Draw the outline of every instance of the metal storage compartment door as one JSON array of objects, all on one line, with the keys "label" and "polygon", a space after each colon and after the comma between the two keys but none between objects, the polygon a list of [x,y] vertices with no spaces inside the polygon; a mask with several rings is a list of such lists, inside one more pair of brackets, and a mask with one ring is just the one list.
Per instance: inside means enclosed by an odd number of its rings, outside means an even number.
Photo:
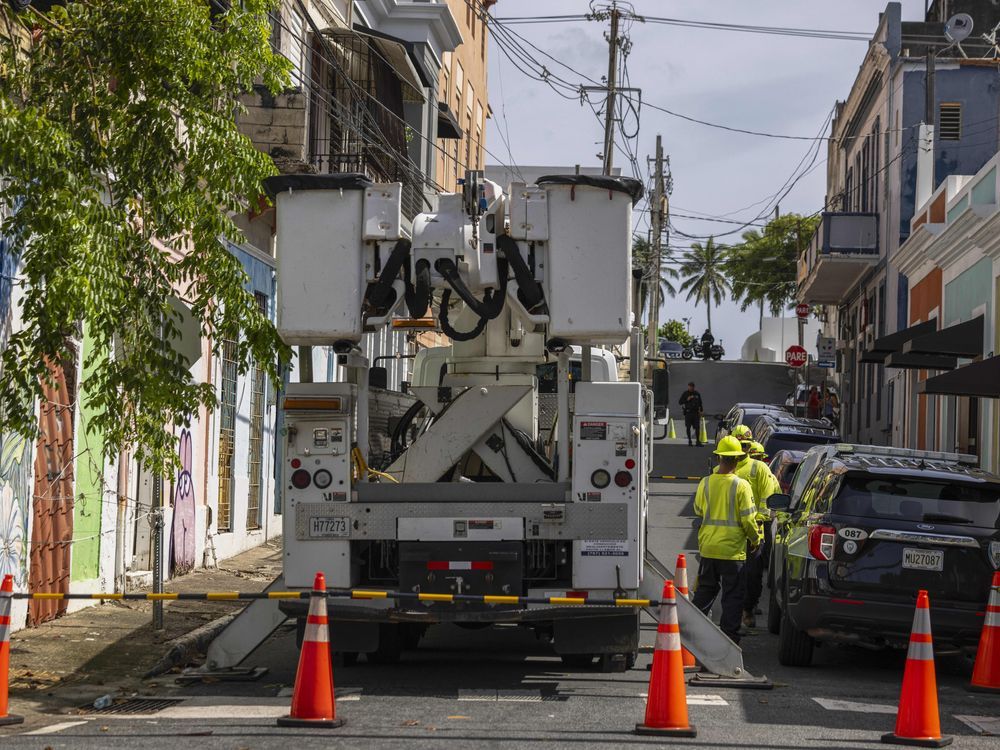
[{"label": "metal storage compartment door", "polygon": [[550,320],[548,334],[551,339],[561,339],[570,343],[593,343],[620,344],[628,337],[630,325],[631,265],[631,229],[632,199],[628,193],[584,184],[557,184],[543,183],[548,195],[549,225],[549,250],[545,281]]},{"label": "metal storage compartment door", "polygon": [[277,219],[276,239],[278,330],[287,343],[293,345],[331,345],[341,341],[360,341],[363,332],[362,301],[365,289],[364,278],[363,207],[365,186],[372,184],[356,175],[295,175],[268,179],[266,186],[275,196]]}]

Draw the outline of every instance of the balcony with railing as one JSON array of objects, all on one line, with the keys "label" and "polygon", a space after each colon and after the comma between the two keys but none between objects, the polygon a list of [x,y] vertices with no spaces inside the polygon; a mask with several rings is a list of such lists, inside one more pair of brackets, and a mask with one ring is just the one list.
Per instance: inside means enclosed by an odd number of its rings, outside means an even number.
[{"label": "balcony with railing", "polygon": [[799,300],[810,304],[839,304],[870,268],[879,262],[879,250],[878,213],[838,212],[824,212],[819,225],[809,244],[800,257],[798,263],[798,278]]},{"label": "balcony with railing", "polygon": [[328,31],[313,60],[314,74],[310,94],[308,158],[311,168],[320,173],[354,172],[364,174],[375,182],[402,182],[403,213],[409,220],[424,209],[423,187],[427,179],[408,154],[408,138],[419,136],[410,132],[405,120],[404,101],[424,101],[415,80],[398,72],[405,61],[389,55],[389,42],[354,32],[338,30]]}]

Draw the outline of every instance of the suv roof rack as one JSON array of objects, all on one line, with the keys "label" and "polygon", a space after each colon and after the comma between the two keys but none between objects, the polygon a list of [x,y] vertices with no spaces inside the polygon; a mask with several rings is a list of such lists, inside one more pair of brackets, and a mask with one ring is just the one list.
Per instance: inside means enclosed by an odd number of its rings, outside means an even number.
[{"label": "suv roof rack", "polygon": [[962,464],[968,466],[978,466],[979,459],[976,455],[947,452],[932,451],[884,446],[877,446],[842,443],[837,443],[830,446],[837,455],[866,455],[934,461]]}]

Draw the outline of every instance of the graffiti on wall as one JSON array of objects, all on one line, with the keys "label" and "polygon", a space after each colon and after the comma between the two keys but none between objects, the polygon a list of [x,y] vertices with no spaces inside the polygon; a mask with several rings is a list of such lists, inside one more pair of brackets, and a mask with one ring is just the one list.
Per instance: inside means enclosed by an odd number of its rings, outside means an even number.
[{"label": "graffiti on wall", "polygon": [[185,428],[181,433],[179,444],[179,454],[181,465],[175,483],[172,531],[171,535],[172,553],[171,560],[173,575],[181,575],[191,570],[195,563],[195,521],[196,513],[194,487],[192,471],[193,467],[193,449],[191,432]]},{"label": "graffiti on wall", "polygon": [[0,575],[14,575],[15,587],[26,588],[27,578],[29,500],[31,493],[32,443],[21,436],[3,432],[0,436]]}]

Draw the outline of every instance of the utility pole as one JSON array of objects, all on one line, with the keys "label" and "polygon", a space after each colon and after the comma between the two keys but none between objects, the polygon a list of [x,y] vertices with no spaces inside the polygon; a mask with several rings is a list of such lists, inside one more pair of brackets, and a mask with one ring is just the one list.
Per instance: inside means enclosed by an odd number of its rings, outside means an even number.
[{"label": "utility pole", "polygon": [[614,132],[616,96],[617,55],[620,42],[618,34],[620,14],[616,2],[612,2],[610,13],[609,56],[609,64],[607,80],[607,96],[605,110],[605,129],[603,170],[604,174],[610,175],[613,164],[614,140]]},{"label": "utility pole", "polygon": [[652,267],[647,274],[650,287],[650,306],[649,327],[647,338],[648,357],[651,359],[659,356],[657,340],[658,336],[660,297],[660,279],[662,252],[662,235],[665,224],[666,196],[664,177],[664,162],[661,136],[657,134],[656,143],[654,181],[654,189],[650,207]]}]

